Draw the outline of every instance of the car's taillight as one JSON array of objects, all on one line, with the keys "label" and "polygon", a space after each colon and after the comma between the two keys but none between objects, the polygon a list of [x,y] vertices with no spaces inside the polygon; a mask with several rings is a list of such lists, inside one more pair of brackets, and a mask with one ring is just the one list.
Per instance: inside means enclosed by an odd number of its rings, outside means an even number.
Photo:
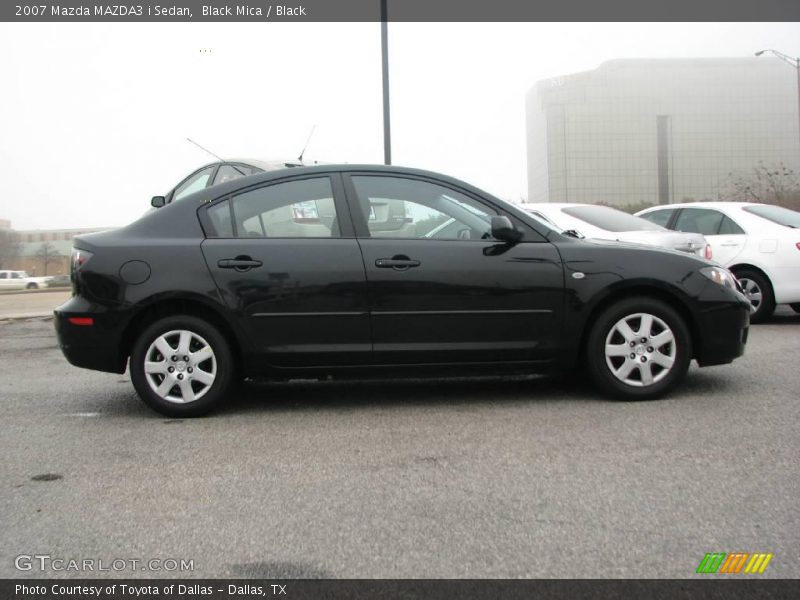
[{"label": "car's taillight", "polygon": [[710,260],[711,260],[713,256],[713,252],[711,247],[708,243],[705,247],[704,255],[705,259]]},{"label": "car's taillight", "polygon": [[797,249],[800,250],[800,242],[797,242],[796,245]]},{"label": "car's taillight", "polygon": [[76,272],[88,262],[93,255],[93,254],[87,251],[77,248],[73,248],[70,265],[72,274]]}]

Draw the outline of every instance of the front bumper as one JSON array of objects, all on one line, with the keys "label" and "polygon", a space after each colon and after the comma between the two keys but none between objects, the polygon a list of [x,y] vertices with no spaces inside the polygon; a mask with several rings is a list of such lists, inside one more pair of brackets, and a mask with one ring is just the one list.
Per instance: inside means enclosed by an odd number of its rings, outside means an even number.
[{"label": "front bumper", "polygon": [[[67,360],[73,365],[78,367],[107,372],[124,373],[127,365],[127,356],[122,347],[122,325],[118,316],[93,310],[93,306],[87,300],[76,296],[54,310],[54,325],[61,350]],[[71,318],[91,318],[92,325],[76,324],[70,321]]]},{"label": "front bumper", "polygon": [[695,357],[701,367],[726,364],[743,355],[748,338],[750,321],[750,307],[748,302],[742,297],[740,301],[718,305],[701,312],[698,324],[700,345],[696,350]]}]

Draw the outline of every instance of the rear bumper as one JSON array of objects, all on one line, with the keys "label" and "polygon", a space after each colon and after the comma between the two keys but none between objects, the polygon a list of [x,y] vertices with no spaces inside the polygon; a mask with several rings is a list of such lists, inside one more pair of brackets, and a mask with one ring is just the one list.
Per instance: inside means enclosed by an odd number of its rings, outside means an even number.
[{"label": "rear bumper", "polygon": [[750,314],[750,309],[746,299],[741,301],[717,306],[701,313],[698,325],[701,343],[695,354],[695,358],[701,367],[726,364],[743,355],[749,334]]},{"label": "rear bumper", "polygon": [[[127,357],[122,348],[121,339],[122,328],[118,316],[107,313],[92,312],[90,303],[79,297],[73,297],[54,311],[54,324],[60,348],[68,362],[77,367],[108,372],[125,373]],[[92,325],[78,324],[70,321],[71,318],[91,318]]]},{"label": "rear bumper", "polygon": [[800,266],[795,267],[777,267],[772,269],[770,273],[775,296],[775,300],[777,304],[793,303],[800,302]]}]

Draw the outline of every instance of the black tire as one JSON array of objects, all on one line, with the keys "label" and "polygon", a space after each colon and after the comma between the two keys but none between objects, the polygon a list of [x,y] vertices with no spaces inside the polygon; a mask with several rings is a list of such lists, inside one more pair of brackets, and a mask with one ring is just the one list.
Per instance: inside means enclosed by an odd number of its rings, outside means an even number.
[{"label": "black tire", "polygon": [[800,303],[794,303],[790,304],[790,306],[793,310],[794,312],[799,313],[800,313]]},{"label": "black tire", "polygon": [[[746,269],[742,269],[735,272],[737,278],[745,291],[745,295],[751,302],[751,306],[750,323],[760,323],[770,318],[774,312],[776,306],[770,281],[763,275],[757,271]],[[756,293],[760,294],[760,298],[757,302],[753,299]]]},{"label": "black tire", "polygon": [[38,284],[32,282],[32,283],[27,284],[26,289],[29,290],[34,290],[39,288]]},{"label": "black tire", "polygon": [[[596,319],[589,334],[585,351],[586,364],[590,375],[596,386],[605,394],[623,400],[647,400],[661,397],[675,387],[685,376],[692,356],[691,339],[687,324],[677,311],[662,301],[647,297],[632,297],[617,302],[605,309]],[[624,338],[615,328],[625,318],[631,333],[635,333],[634,346],[630,346],[631,338]],[[653,316],[653,325],[644,337],[649,342],[642,342],[642,319],[635,316],[641,314]],[[625,355],[606,357],[606,346],[607,340],[621,351],[625,347]],[[659,345],[660,335],[669,330],[674,341]],[[611,368],[622,374],[624,365],[628,365],[631,370],[625,381],[620,379]],[[653,382],[646,385],[645,371],[651,375]],[[671,359],[670,367],[662,366],[662,362]]]},{"label": "black tire", "polygon": [[[217,328],[202,319],[187,315],[177,315],[158,320],[150,325],[139,335],[132,349],[129,368],[131,380],[140,398],[155,411],[170,417],[193,417],[205,415],[219,405],[230,391],[236,375],[232,352],[227,341]],[[179,354],[180,331],[189,331],[193,350],[199,349],[206,345],[210,348],[210,357],[207,352],[196,360],[190,356],[190,360],[184,362]],[[162,357],[166,369],[172,368],[170,374],[153,373],[149,375],[145,372],[145,362],[149,358],[151,362]],[[171,351],[178,360],[172,362],[172,356],[164,356],[154,347],[155,341],[166,335],[167,341],[175,345]],[[162,397],[153,386],[165,382],[167,377],[181,377],[181,381],[175,381]],[[184,384],[188,384],[192,394],[197,394],[199,398],[183,403],[175,402],[175,397],[184,395]],[[210,384],[204,384],[196,379],[202,370],[206,378],[213,369],[214,375]]]}]

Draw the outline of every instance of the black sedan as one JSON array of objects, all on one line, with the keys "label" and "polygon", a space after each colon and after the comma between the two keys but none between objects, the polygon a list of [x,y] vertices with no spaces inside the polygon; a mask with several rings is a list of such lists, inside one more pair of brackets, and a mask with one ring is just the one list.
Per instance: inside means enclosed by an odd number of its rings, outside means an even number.
[{"label": "black sedan", "polygon": [[569,372],[583,366],[601,391],[624,400],[659,398],[682,380],[693,357],[702,366],[729,363],[744,352],[749,323],[749,305],[729,272],[698,257],[668,250],[578,239],[561,234],[525,212],[461,181],[421,170],[379,166],[330,165],[276,170],[228,182],[183,197],[121,229],[77,237],[72,260],[74,296],[55,311],[55,324],[64,356],[75,366],[122,374],[129,365],[132,382],[142,399],[155,410],[171,416],[198,416],[221,404],[237,379],[270,378],[436,375],[455,373]]}]

